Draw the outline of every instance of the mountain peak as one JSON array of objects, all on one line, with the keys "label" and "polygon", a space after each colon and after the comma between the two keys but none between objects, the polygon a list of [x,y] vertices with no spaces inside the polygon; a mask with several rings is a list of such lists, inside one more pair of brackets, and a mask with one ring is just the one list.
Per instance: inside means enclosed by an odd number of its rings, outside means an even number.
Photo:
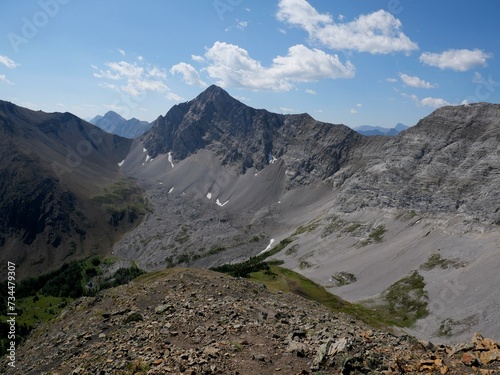
[{"label": "mountain peak", "polygon": [[122,116],[116,112],[114,111],[109,111],[105,113],[104,118],[110,118],[119,120],[123,120],[126,121],[126,119]]},{"label": "mountain peak", "polygon": [[229,93],[220,87],[216,85],[211,85],[204,91],[196,97],[195,101],[209,102],[213,102],[217,104],[233,103],[241,103],[237,99],[233,98]]}]

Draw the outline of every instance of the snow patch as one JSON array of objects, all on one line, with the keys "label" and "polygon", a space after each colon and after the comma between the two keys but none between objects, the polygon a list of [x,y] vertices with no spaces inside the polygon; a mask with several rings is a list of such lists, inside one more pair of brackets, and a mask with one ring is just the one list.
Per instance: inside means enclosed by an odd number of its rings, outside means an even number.
[{"label": "snow patch", "polygon": [[220,202],[218,198],[216,201],[216,204],[221,207],[225,206],[229,201],[230,200],[228,200],[223,203]]},{"label": "snow patch", "polygon": [[148,154],[146,157],[146,162],[150,161],[148,160],[151,159],[152,160]]},{"label": "snow patch", "polygon": [[271,239],[269,244],[264,250],[259,253],[259,255],[264,253],[268,251],[272,248],[272,244],[273,244],[275,240],[273,239]]},{"label": "snow patch", "polygon": [[143,147],[143,152],[147,152],[147,149]]},{"label": "snow patch", "polygon": [[174,189],[174,187],[173,187],[169,190],[168,194],[172,193]]},{"label": "snow patch", "polygon": [[271,154],[273,153],[269,153],[268,157],[268,161],[271,165],[272,164],[278,160]]},{"label": "snow patch", "polygon": [[168,155],[168,160],[170,163],[172,168],[174,168],[174,166],[172,152],[169,152]]},{"label": "snow patch", "polygon": [[123,163],[124,165],[125,160],[123,160],[117,164],[119,165],[117,166],[122,167]]},{"label": "snow patch", "polygon": [[209,192],[208,194],[207,192],[206,198],[210,200],[212,196],[213,195]]}]

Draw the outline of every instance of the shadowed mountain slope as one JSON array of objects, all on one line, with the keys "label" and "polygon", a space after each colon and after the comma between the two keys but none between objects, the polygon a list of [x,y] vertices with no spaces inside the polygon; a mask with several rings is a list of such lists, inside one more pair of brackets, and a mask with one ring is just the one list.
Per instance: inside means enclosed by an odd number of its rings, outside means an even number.
[{"label": "shadowed mountain slope", "polygon": [[[118,162],[123,159],[129,150],[131,141],[105,132],[69,113],[48,113],[31,111],[6,102],[0,102],[0,207],[2,214],[0,225],[1,261],[11,261],[18,264],[19,277],[38,271],[52,269],[60,265],[62,261],[83,257],[89,254],[107,252],[117,234],[131,225],[119,225],[123,220],[117,212],[120,198],[115,199],[115,208],[96,198],[105,194],[103,189],[116,190],[118,182],[121,188],[130,185],[119,172]],[[117,232],[112,228],[117,225]]]}]

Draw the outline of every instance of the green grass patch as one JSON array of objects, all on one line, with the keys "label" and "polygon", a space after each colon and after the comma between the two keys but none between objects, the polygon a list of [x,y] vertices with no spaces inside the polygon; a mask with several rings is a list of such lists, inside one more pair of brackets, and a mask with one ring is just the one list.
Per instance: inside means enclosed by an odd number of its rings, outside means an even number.
[{"label": "green grass patch", "polygon": [[437,336],[442,337],[446,337],[448,338],[453,336],[453,328],[454,326],[457,322],[450,318],[449,318],[442,320],[438,329],[436,333]]},{"label": "green grass patch", "polygon": [[334,284],[338,287],[351,284],[357,281],[357,279],[355,275],[354,274],[342,271],[335,274],[331,276],[331,279]]},{"label": "green grass patch", "polygon": [[425,285],[424,279],[417,271],[413,271],[410,275],[404,277],[393,284],[383,293],[380,299],[373,301],[366,301],[365,305],[369,306],[385,317],[386,321],[391,322],[396,325],[403,327],[410,327],[419,319],[426,317],[428,314],[428,297],[427,293],[424,289]]},{"label": "green grass patch", "polygon": [[[110,262],[94,257],[81,261],[75,261],[64,265],[52,272],[35,277],[25,279],[16,285],[16,311],[18,315],[16,319],[18,337],[16,341],[20,344],[37,323],[50,320],[57,316],[66,305],[75,299],[84,296],[91,296],[97,294],[100,290],[124,284],[144,273],[134,265],[128,268],[121,268],[111,275],[104,277],[92,288],[87,287],[89,282],[100,278],[103,273],[102,266],[106,267]],[[0,355],[4,355],[7,342],[7,334],[0,336]],[[0,295],[0,312],[7,312],[7,295]],[[0,315],[0,332],[7,332],[7,316]],[[7,290],[6,282],[0,284],[1,290]]]},{"label": "green grass patch", "polygon": [[382,242],[384,234],[385,234],[386,230],[386,229],[384,225],[380,225],[375,228],[372,231],[369,235],[369,238],[376,242]]},{"label": "green grass patch", "polygon": [[301,260],[299,263],[299,269],[303,270],[306,269],[311,268],[312,266],[312,264],[305,260]]},{"label": "green grass patch", "polygon": [[356,222],[351,224],[342,230],[344,231],[342,232],[348,233],[352,233],[361,227],[361,223]]},{"label": "green grass patch", "polygon": [[99,195],[93,196],[91,199],[102,207],[109,216],[108,223],[117,227],[123,220],[131,224],[141,217],[151,209],[143,194],[143,190],[131,180],[121,180],[103,188],[103,192]]},{"label": "green grass patch", "polygon": [[442,258],[441,254],[435,253],[430,256],[427,261],[420,266],[420,269],[425,270],[431,270],[437,268],[445,269],[454,268],[459,268],[467,266],[465,262],[454,259],[448,259]]},{"label": "green grass patch", "polygon": [[408,210],[401,212],[398,216],[397,214],[396,219],[403,220],[405,220],[403,221],[409,220],[417,216],[417,212],[414,210]]},{"label": "green grass patch", "polygon": [[383,238],[386,231],[387,231],[384,225],[380,225],[374,228],[373,228],[369,235],[367,239],[360,241],[360,246],[366,246],[374,242],[375,242],[379,243],[383,241]]},{"label": "green grass patch", "polygon": [[250,280],[263,283],[272,291],[279,291],[296,294],[310,300],[315,301],[325,306],[336,313],[346,313],[375,327],[382,328],[388,328],[384,317],[380,313],[371,310],[361,305],[348,302],[329,292],[323,287],[311,280],[295,272],[285,268],[277,266],[270,266],[269,270],[262,270],[249,274]]},{"label": "green grass patch", "polygon": [[270,265],[264,260],[278,253],[288,246],[293,240],[290,238],[286,238],[282,240],[281,239],[280,243],[268,251],[262,254],[252,257],[245,261],[237,263],[231,264],[226,264],[216,267],[210,269],[217,272],[229,274],[235,277],[249,277],[250,273],[259,271],[264,270],[269,270]]},{"label": "green grass patch", "polygon": [[296,255],[298,252],[300,246],[297,243],[286,250],[285,255],[290,256]]},{"label": "green grass patch", "polygon": [[313,222],[304,226],[299,226],[293,234],[292,236],[300,235],[301,234],[310,232],[314,230],[319,226],[319,222],[318,221],[314,221],[316,222]]}]

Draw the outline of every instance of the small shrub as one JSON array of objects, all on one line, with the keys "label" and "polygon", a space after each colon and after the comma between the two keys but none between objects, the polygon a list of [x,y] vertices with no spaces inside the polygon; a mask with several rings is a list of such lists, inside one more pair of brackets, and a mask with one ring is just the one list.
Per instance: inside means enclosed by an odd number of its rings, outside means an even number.
[{"label": "small shrub", "polygon": [[384,225],[379,225],[379,226],[373,229],[369,236],[369,238],[376,242],[382,242],[384,233],[386,232],[386,229]]},{"label": "small shrub", "polygon": [[361,224],[359,223],[353,223],[346,228],[343,231],[347,233],[352,233],[356,230],[361,227]]},{"label": "small shrub", "polygon": [[310,268],[313,266],[310,263],[305,260],[301,260],[299,264],[299,268],[302,270],[305,269]]},{"label": "small shrub", "polygon": [[456,323],[453,319],[449,318],[448,318],[441,321],[440,326],[437,331],[437,336],[442,337],[448,337],[448,338],[452,336],[452,332],[454,324]]},{"label": "small shrub", "polygon": [[338,287],[351,284],[357,281],[357,279],[355,275],[351,273],[343,272],[343,271],[335,274],[331,276],[331,279],[335,284]]},{"label": "small shrub", "polygon": [[285,255],[290,256],[297,254],[297,253],[299,249],[299,245],[297,244],[294,245],[290,247],[290,248],[286,250]]},{"label": "small shrub", "polygon": [[465,263],[461,261],[453,259],[445,259],[438,253],[431,255],[426,262],[421,265],[419,269],[426,270],[430,270],[434,269],[438,267],[442,269],[455,268],[465,267]]}]

